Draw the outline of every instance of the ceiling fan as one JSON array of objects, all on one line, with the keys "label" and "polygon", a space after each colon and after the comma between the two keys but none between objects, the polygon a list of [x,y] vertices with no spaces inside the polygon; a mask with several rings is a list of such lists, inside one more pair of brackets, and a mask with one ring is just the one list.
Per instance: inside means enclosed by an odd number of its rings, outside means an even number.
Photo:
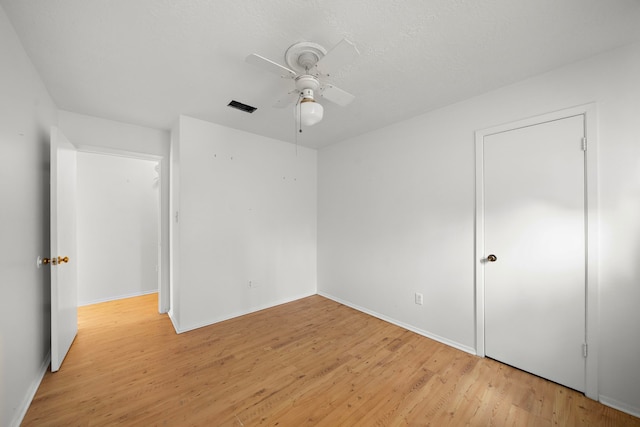
[{"label": "ceiling fan", "polygon": [[323,106],[317,102],[317,98],[322,98],[341,106],[346,106],[354,100],[355,96],[325,81],[333,71],[353,60],[361,54],[353,43],[346,39],[342,39],[338,44],[328,51],[319,44],[304,41],[291,45],[284,54],[287,67],[254,53],[246,57],[246,61],[285,78],[292,79],[296,87],[273,105],[282,109],[294,103],[300,108],[300,120],[303,125],[310,126],[315,124],[322,120],[323,114]]}]

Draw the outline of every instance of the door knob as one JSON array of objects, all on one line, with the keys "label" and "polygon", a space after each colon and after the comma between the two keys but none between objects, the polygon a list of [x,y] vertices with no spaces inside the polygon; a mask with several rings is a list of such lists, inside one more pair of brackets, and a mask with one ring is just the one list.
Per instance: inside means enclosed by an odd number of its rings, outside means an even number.
[{"label": "door knob", "polygon": [[493,262],[497,261],[497,257],[493,254],[491,254],[487,257],[487,261],[492,262]]},{"label": "door knob", "polygon": [[69,259],[69,257],[68,256],[62,257],[61,256],[49,258],[47,257],[42,257],[38,256],[36,263],[37,267],[39,268],[43,265],[49,265],[53,266],[58,265],[64,263],[68,263]]}]

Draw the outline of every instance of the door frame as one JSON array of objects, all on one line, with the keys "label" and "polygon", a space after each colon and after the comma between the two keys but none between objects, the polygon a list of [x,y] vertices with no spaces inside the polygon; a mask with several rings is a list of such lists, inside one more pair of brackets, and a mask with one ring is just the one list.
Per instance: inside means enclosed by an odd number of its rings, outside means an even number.
[{"label": "door frame", "polygon": [[169,212],[165,212],[163,206],[166,201],[163,195],[163,189],[165,181],[168,177],[168,173],[167,160],[164,156],[103,147],[78,144],[76,146],[78,152],[116,156],[137,159],[154,161],[158,163],[158,197],[158,211],[159,215],[158,230],[158,257],[157,261],[158,265],[157,277],[158,287],[158,309],[159,313],[167,313],[170,308],[170,296],[168,276],[163,272],[164,261],[168,264],[168,237],[162,232],[169,220]]},{"label": "door frame", "polygon": [[587,149],[585,153],[585,206],[586,267],[585,276],[586,280],[585,337],[588,349],[585,372],[585,396],[598,401],[598,259],[597,255],[598,245],[598,209],[597,152],[598,148],[597,133],[596,104],[590,103],[545,114],[481,130],[475,131],[475,161],[476,165],[475,184],[475,244],[474,259],[476,338],[475,342],[476,354],[481,357],[485,357],[484,293],[485,289],[484,276],[485,263],[483,263],[485,238],[484,233],[484,138],[491,135],[556,120],[582,115],[585,119],[585,136],[587,140]]}]

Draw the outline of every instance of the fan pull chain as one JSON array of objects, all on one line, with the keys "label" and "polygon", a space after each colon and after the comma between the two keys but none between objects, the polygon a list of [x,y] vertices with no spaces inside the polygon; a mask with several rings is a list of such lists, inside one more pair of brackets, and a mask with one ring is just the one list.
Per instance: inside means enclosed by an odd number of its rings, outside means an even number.
[{"label": "fan pull chain", "polygon": [[296,153],[296,158],[298,154],[298,133],[302,133],[301,122],[301,115],[300,100],[300,96],[294,107],[294,137]]}]

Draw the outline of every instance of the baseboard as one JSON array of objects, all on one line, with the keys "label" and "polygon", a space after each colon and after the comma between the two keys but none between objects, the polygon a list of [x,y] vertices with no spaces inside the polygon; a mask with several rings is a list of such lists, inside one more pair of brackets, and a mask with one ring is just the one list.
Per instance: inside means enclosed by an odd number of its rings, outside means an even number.
[{"label": "baseboard", "polygon": [[346,301],[327,293],[319,291],[318,295],[322,296],[361,312],[365,313],[382,320],[436,341],[470,354],[476,355],[476,350],[473,348],[456,342],[426,331],[376,312]]},{"label": "baseboard", "polygon": [[610,398],[606,396],[600,395],[599,398],[600,403],[615,409],[619,410],[635,417],[640,418],[640,408],[615,400],[617,399]]},{"label": "baseboard", "polygon": [[271,308],[311,296],[316,295],[315,291],[310,293],[302,294],[294,297],[277,300],[258,306],[253,307],[248,310],[244,311],[233,312],[225,316],[217,317],[202,323],[190,325],[186,327],[182,327],[172,320],[175,329],[178,334],[186,332],[208,326],[227,320]]},{"label": "baseboard", "polygon": [[99,299],[87,301],[78,302],[78,306],[84,306],[123,299],[152,294],[158,292],[157,288],[153,290],[145,291],[128,294]]},{"label": "baseboard", "polygon": [[37,377],[33,381],[27,391],[27,393],[23,401],[16,412],[13,419],[8,425],[12,427],[19,427],[22,422],[39,387],[47,371],[51,361],[51,353],[49,352],[41,365]]}]

